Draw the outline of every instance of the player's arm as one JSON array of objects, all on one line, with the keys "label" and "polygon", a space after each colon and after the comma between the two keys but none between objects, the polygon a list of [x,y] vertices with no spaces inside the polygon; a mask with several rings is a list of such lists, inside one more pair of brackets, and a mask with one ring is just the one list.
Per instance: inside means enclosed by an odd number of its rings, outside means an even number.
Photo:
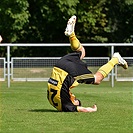
[{"label": "player's arm", "polygon": [[0,44],[2,40],[3,40],[1,34],[0,37]]},{"label": "player's arm", "polygon": [[87,107],[77,106],[78,113],[79,112],[96,112],[97,110],[97,106],[95,105],[92,106],[94,107]]}]

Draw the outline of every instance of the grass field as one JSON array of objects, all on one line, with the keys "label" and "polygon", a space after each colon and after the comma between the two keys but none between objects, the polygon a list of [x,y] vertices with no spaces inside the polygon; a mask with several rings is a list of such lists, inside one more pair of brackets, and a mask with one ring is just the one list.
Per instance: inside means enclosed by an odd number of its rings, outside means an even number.
[{"label": "grass field", "polygon": [[79,113],[77,112],[73,113],[57,112],[48,102],[46,98],[46,92],[47,88],[46,82],[12,82],[10,88],[7,88],[7,82],[0,82],[0,133],[131,133],[133,129],[132,122],[132,96],[133,82],[116,82],[114,88],[111,87],[109,82],[102,82],[101,86],[85,85],[81,85],[71,91],[82,101],[82,105],[86,106],[90,106],[96,103],[98,107],[98,111],[94,113]]}]

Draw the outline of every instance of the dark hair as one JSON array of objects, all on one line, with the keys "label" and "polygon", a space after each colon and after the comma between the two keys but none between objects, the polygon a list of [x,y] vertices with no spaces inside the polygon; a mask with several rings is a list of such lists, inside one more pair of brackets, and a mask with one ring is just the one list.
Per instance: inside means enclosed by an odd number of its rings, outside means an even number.
[{"label": "dark hair", "polygon": [[75,99],[79,101],[79,105],[77,106],[81,106],[81,101],[79,99]]}]

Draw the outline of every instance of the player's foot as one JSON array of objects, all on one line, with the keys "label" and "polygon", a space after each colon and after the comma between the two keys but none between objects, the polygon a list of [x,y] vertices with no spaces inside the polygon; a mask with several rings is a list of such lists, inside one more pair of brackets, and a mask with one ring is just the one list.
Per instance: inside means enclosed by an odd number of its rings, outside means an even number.
[{"label": "player's foot", "polygon": [[74,31],[76,20],[76,16],[74,15],[68,20],[67,25],[67,26],[64,33],[65,33],[66,36],[70,36]]},{"label": "player's foot", "polygon": [[125,69],[129,68],[128,67],[128,64],[127,63],[121,56],[117,51],[116,53],[114,53],[113,57],[116,58],[118,58],[119,64],[121,66]]}]

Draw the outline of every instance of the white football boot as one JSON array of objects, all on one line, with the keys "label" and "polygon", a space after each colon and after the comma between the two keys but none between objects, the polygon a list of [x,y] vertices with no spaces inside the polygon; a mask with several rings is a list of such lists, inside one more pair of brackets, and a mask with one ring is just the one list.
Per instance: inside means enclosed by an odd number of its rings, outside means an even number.
[{"label": "white football boot", "polygon": [[74,32],[76,20],[76,16],[74,15],[68,20],[67,25],[67,26],[64,33],[65,33],[66,36],[69,36]]},{"label": "white football boot", "polygon": [[117,63],[125,69],[129,68],[128,67],[128,64],[127,63],[121,56],[117,51],[116,53],[114,53],[113,57],[116,58],[118,58],[119,63]]}]

